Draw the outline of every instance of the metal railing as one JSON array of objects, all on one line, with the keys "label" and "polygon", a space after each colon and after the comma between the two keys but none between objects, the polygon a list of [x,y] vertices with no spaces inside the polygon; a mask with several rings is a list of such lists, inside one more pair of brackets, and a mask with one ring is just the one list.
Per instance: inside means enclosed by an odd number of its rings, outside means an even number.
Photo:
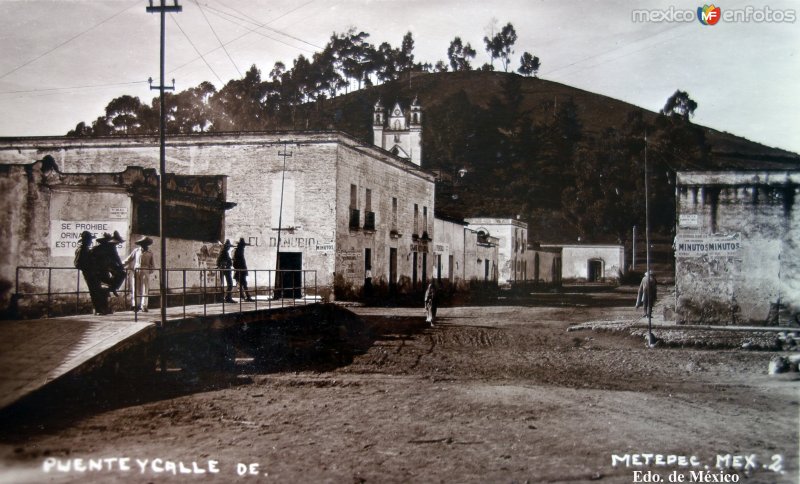
[{"label": "metal railing", "polygon": [[[222,314],[296,305],[319,299],[316,270],[231,269],[201,268],[175,268],[166,270],[166,307],[182,307],[185,319],[187,306],[202,305],[205,317],[209,305],[221,304]],[[81,314],[81,305],[86,306],[91,294],[80,270],[72,267],[17,266],[15,278],[15,300],[45,300],[44,314],[50,318],[54,301],[58,301],[63,309],[72,305],[74,299],[74,314]],[[127,270],[124,284],[117,292],[117,302],[121,297],[123,308],[135,310],[135,320],[138,320],[140,296],[137,292],[133,270]],[[158,277],[158,271],[154,270],[148,275],[150,282],[146,297],[151,301],[160,299]],[[236,276],[247,271],[248,292],[253,301],[247,301]],[[225,301],[228,294],[225,272],[229,272],[236,285],[230,291],[231,296],[244,296],[233,302]],[[47,284],[42,288],[42,276],[46,276]],[[176,280],[180,280],[179,285],[169,285]]]}]

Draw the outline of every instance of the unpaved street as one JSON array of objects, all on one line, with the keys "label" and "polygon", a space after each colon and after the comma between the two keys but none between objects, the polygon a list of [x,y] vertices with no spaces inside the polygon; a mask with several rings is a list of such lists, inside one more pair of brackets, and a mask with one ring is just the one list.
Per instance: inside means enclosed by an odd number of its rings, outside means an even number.
[{"label": "unpaved street", "polygon": [[[588,321],[638,317],[629,291],[618,291],[509,301],[505,304],[440,309],[438,325],[426,328],[420,308],[348,308],[359,316],[341,336],[355,356],[343,362],[289,348],[270,364],[260,365],[241,359],[234,373],[197,374],[181,370],[158,376],[155,381],[81,385],[33,403],[11,422],[5,421],[0,450],[3,482],[179,482],[634,482],[634,470],[667,479],[733,479],[750,483],[798,482],[798,373],[768,376],[767,364],[775,352],[662,346],[650,350],[626,332],[567,331],[568,326]],[[110,459],[101,470],[75,470],[76,459]],[[43,467],[58,463],[71,469],[44,473]],[[129,458],[130,470],[121,469],[119,458]],[[237,476],[242,469],[259,475]],[[716,465],[737,467],[721,472]]]}]

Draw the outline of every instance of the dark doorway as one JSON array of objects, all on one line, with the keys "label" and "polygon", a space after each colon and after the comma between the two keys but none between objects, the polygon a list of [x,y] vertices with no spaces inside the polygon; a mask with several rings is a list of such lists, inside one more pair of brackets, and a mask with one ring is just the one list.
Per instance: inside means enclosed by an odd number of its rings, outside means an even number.
[{"label": "dark doorway", "polygon": [[389,251],[389,286],[392,292],[396,289],[397,277],[397,248],[390,248]]},{"label": "dark doorway", "polygon": [[302,297],[303,280],[302,267],[302,253],[290,252],[281,252],[279,255],[279,266],[280,270],[276,286],[275,295],[276,298],[298,298]]},{"label": "dark doorway", "polygon": [[417,252],[413,252],[412,263],[412,287],[416,289],[418,282],[418,254]]},{"label": "dark doorway", "polygon": [[437,272],[437,279],[439,283],[441,283],[442,275],[442,265],[441,254],[437,254],[436,256]]},{"label": "dark doorway", "polygon": [[484,261],[484,281],[488,281],[489,280],[490,272],[490,260],[486,259]]},{"label": "dark doorway", "polygon": [[424,288],[427,283],[427,253],[422,253],[422,284]]},{"label": "dark doorway", "polygon": [[592,282],[597,282],[601,280],[603,276],[603,264],[602,260],[589,260],[587,270],[587,281]]},{"label": "dark doorway", "polygon": [[537,283],[539,282],[540,274],[539,268],[540,262],[538,253],[536,253],[534,259],[534,282]]}]

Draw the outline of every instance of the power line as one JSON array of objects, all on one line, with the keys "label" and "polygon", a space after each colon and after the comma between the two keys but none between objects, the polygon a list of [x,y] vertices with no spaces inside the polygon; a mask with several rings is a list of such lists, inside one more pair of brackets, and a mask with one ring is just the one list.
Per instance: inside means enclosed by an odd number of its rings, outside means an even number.
[{"label": "power line", "polygon": [[218,35],[210,22],[207,17],[204,11],[197,0],[195,0],[195,4],[196,4],[206,22],[222,48],[229,59],[233,65],[239,75],[239,77],[243,77],[242,73],[232,58],[230,54]]},{"label": "power line", "polygon": [[99,88],[112,87],[116,87],[137,84],[143,84],[148,82],[146,79],[141,81],[135,81],[118,83],[98,84],[63,87],[44,88],[24,90],[0,91],[0,95],[7,94],[22,94],[59,91],[66,90]]},{"label": "power line", "polygon": [[[265,28],[271,31],[298,41],[308,45],[317,49],[323,49],[324,47],[317,45],[300,38],[269,26],[266,24],[262,23],[255,18],[227,5],[220,1],[219,4],[247,18],[240,20],[249,21],[260,28]],[[217,10],[212,7],[207,6],[208,9]],[[273,22],[278,19],[274,19],[270,22]],[[236,18],[235,16],[231,15],[232,17]]]},{"label": "power line", "polygon": [[[298,47],[278,38],[276,38],[265,33],[259,31],[259,27],[252,28],[240,22],[242,21],[252,23],[245,19],[241,19],[229,13],[215,10],[216,9],[209,9],[213,14],[225,20],[248,30],[248,32],[234,40],[236,40],[250,33],[254,33],[292,48],[311,53],[316,51],[302,47]],[[226,17],[232,17],[241,21],[238,22]]]},{"label": "power line", "polygon": [[225,83],[208,62],[204,56],[200,53],[196,46],[188,35],[183,29],[178,22],[174,15],[171,14],[170,17],[174,22],[190,44],[194,49],[196,53],[197,53],[217,79],[224,85]]},{"label": "power line", "polygon": [[[277,17],[269,22],[270,23],[278,20],[314,2],[316,0],[311,0]],[[258,33],[274,40],[281,42],[280,40],[272,38],[267,36],[262,33],[258,32],[254,29],[249,29],[248,31],[241,35],[225,43],[224,45],[228,45],[254,32]],[[182,65],[171,70],[170,73],[172,73],[192,63],[198,59],[196,58],[182,64]],[[220,46],[205,53],[207,55],[220,49]],[[297,48],[297,47],[286,44],[293,48]]]},{"label": "power line", "polygon": [[0,79],[2,79],[24,67],[25,67],[67,44],[91,31],[139,4],[139,0],[136,0],[135,2],[95,25],[83,31],[61,43],[39,55],[27,61],[13,69],[1,75],[0,74]]}]

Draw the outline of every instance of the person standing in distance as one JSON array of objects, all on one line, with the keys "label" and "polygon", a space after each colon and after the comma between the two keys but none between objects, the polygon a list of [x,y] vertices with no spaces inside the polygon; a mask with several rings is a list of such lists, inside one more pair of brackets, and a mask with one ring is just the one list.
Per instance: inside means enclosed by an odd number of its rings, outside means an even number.
[{"label": "person standing in distance", "polygon": [[235,302],[232,298],[232,288],[233,282],[231,276],[232,261],[228,250],[231,248],[231,243],[229,239],[226,239],[221,250],[216,262],[217,268],[221,270],[221,275],[224,279],[223,284],[223,291],[224,289],[224,283],[227,283],[227,291],[224,300],[226,302]]},{"label": "person standing in distance", "polygon": [[657,283],[653,271],[645,272],[645,273],[638,289],[635,307],[638,308],[643,305],[644,309],[644,316],[647,317],[652,315],[652,310],[657,298]]},{"label": "person standing in distance", "polygon": [[[134,243],[139,246],[131,252],[123,262],[126,267],[133,270],[133,289],[131,293],[131,301],[134,311],[148,312],[148,297],[150,276],[154,268],[154,257],[149,248],[153,241],[150,237],[144,236]],[[137,295],[140,301],[137,305]]]},{"label": "person standing in distance", "polygon": [[239,288],[240,299],[246,297],[246,301],[251,302],[255,300],[250,295],[248,291],[247,282],[248,271],[244,254],[245,246],[250,245],[251,244],[246,243],[244,238],[242,236],[234,250],[233,263],[234,273],[234,277],[237,281]]}]

